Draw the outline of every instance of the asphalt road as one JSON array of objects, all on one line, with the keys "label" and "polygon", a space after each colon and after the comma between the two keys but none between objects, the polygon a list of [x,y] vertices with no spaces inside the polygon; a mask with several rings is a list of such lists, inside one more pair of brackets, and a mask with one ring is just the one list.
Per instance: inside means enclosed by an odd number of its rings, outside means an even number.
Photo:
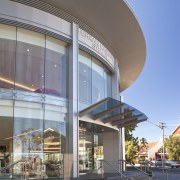
[{"label": "asphalt road", "polygon": [[153,173],[153,180],[180,180],[180,168],[171,168],[163,170],[164,169],[152,167],[151,170]]},{"label": "asphalt road", "polygon": [[[151,166],[150,171],[152,171],[153,178],[151,179],[154,180],[180,180],[180,167],[178,168],[171,168],[165,169],[165,170],[159,167],[152,167]],[[128,171],[137,171],[132,167],[128,167],[128,169],[127,167]],[[137,168],[141,169],[140,167]]]}]

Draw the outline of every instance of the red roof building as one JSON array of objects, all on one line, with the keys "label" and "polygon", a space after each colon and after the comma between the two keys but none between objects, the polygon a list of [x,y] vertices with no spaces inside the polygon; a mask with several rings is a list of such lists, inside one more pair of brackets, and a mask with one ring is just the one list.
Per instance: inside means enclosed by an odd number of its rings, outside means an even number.
[{"label": "red roof building", "polygon": [[180,136],[180,125],[179,125],[172,134],[173,138],[174,137]]}]

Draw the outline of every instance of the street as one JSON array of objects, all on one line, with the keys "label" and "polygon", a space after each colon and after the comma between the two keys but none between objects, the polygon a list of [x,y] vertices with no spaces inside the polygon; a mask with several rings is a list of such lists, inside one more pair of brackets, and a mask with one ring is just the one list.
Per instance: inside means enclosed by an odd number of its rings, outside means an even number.
[{"label": "street", "polygon": [[[153,178],[151,179],[156,180],[180,180],[180,168],[168,168],[168,169],[166,168],[165,170],[160,167],[151,167],[150,170],[152,173]],[[136,169],[132,167],[128,167],[127,170],[128,171],[132,171],[130,172],[136,171],[137,173],[137,170]],[[140,169],[141,169],[141,167],[137,167]]]},{"label": "street", "polygon": [[153,173],[153,180],[180,180],[180,168],[171,168],[167,170],[163,170],[159,168],[155,167],[152,167],[151,170]]}]

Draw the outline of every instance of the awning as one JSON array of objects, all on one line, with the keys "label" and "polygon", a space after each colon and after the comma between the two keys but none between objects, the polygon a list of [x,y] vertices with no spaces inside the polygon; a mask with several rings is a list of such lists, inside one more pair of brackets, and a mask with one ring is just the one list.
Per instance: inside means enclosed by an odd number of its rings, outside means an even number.
[{"label": "awning", "polygon": [[86,116],[84,115],[89,116],[94,120],[99,120],[103,122],[104,124],[109,123],[113,126],[115,126],[119,128],[129,126],[135,125],[148,119],[146,115],[138,110],[127,104],[118,100],[108,97],[96,103],[91,105],[84,109],[79,112],[79,117]]}]

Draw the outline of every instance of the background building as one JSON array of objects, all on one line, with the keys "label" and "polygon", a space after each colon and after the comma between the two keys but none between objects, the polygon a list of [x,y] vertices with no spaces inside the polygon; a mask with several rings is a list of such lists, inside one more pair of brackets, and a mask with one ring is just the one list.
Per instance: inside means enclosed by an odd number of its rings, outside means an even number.
[{"label": "background building", "polygon": [[[144,36],[136,19],[126,3],[118,0],[111,1],[107,0],[59,0],[1,0],[0,5],[0,125],[0,146],[1,156],[0,165],[2,174],[13,173],[14,177],[31,177],[39,179],[57,177],[68,179],[78,177],[83,174],[96,174],[101,167],[101,160],[103,159],[119,169],[118,160],[123,158],[123,127],[145,121],[147,117],[141,112],[121,101],[119,93],[127,88],[136,80],[144,65],[146,52]],[[111,168],[107,166],[103,171],[112,172]],[[10,168],[3,170],[8,164]],[[24,168],[27,163],[28,167]]]},{"label": "background building", "polygon": [[180,136],[180,124],[174,131],[172,134],[173,137],[177,137]]}]

